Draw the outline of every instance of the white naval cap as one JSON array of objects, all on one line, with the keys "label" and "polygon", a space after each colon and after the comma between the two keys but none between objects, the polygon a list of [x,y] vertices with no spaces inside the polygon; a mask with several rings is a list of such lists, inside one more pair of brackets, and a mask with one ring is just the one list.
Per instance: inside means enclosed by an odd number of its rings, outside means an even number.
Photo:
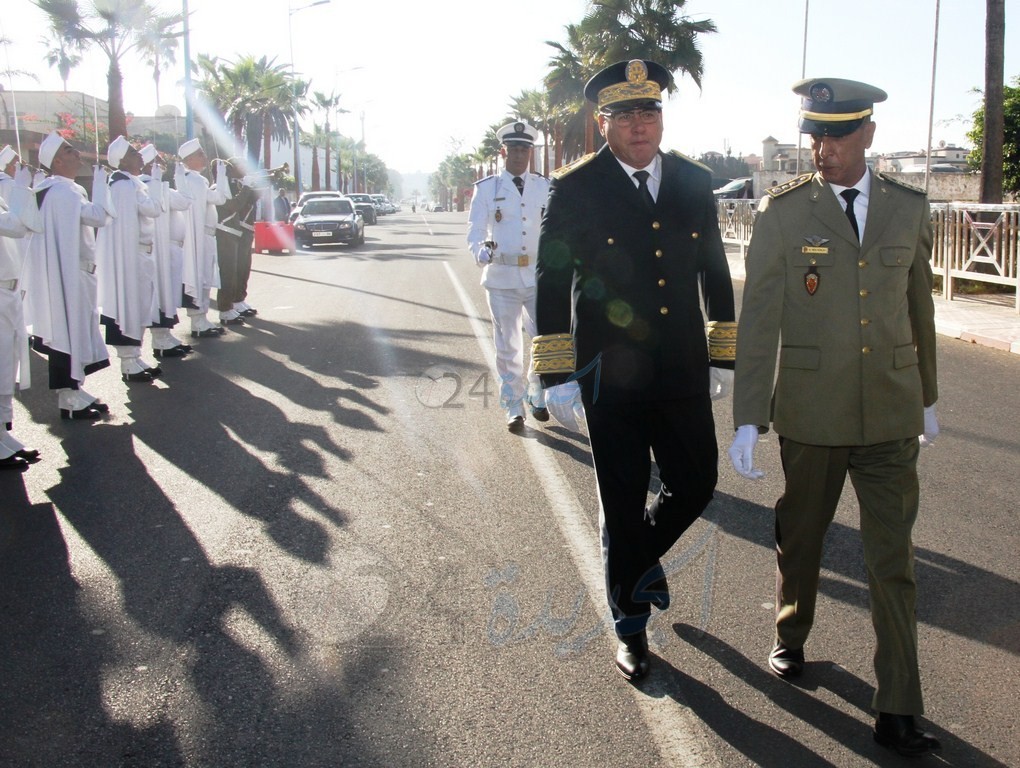
[{"label": "white naval cap", "polygon": [[11,163],[18,155],[16,151],[9,145],[5,145],[0,151],[0,170],[1,170]]},{"label": "white naval cap", "polygon": [[124,136],[120,135],[113,140],[108,147],[107,156],[109,164],[114,168],[118,168],[131,146]]},{"label": "white naval cap", "polygon": [[523,121],[516,121],[503,126],[496,131],[497,138],[504,144],[521,143],[519,144],[533,145],[538,133],[537,129]]},{"label": "white naval cap", "polygon": [[56,131],[52,131],[40,144],[38,155],[40,164],[48,169],[50,168],[56,153],[62,145],[67,143],[65,139]]},{"label": "white naval cap", "polygon": [[142,147],[140,151],[141,156],[145,165],[149,165],[154,160],[158,157],[158,151],[154,144],[150,143]]},{"label": "white naval cap", "polygon": [[181,144],[179,149],[178,154],[181,159],[184,159],[202,149],[200,142],[196,137]]}]

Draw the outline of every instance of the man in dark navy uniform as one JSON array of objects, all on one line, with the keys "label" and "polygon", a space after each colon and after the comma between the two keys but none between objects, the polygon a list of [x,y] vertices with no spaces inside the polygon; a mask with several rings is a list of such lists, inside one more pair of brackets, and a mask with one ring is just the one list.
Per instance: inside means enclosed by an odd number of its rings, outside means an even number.
[{"label": "man in dark navy uniform", "polygon": [[[670,599],[660,559],[711,502],[717,479],[717,450],[710,395],[727,395],[732,382],[736,329],[732,285],[719,230],[709,169],[681,155],[659,151],[662,135],[661,92],[670,82],[670,74],[655,62],[636,60],[614,64],[590,79],[584,95],[597,104],[599,128],[608,145],[554,174],[540,241],[537,274],[537,332],[532,357],[546,387],[555,387],[546,400],[556,418],[577,389],[583,403],[596,473],[608,598],[619,640],[616,667],[629,681],[645,677],[649,668],[646,628],[652,604],[665,610]],[[662,487],[646,510],[650,476],[650,452],[654,454]],[[710,326],[709,341],[699,299],[704,299]]]}]

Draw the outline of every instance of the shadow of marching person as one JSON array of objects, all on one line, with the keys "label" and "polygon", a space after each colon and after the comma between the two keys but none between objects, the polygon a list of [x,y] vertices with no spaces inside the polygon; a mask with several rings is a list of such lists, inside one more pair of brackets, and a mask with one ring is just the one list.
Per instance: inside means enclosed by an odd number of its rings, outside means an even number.
[{"label": "shadow of marching person", "polygon": [[[277,692],[273,674],[263,660],[266,645],[292,659],[301,653],[295,630],[287,624],[257,571],[243,566],[213,563],[207,550],[216,551],[215,542],[200,541],[172,500],[165,495],[135,452],[133,426],[109,424],[85,438],[83,433],[71,433],[64,444],[69,464],[60,469],[60,483],[47,492],[55,507],[112,575],[114,589],[102,589],[110,578],[96,568],[89,568],[94,615],[102,619],[102,628],[123,655],[110,661],[112,707],[134,722],[165,718],[190,735],[199,730],[203,735],[202,744],[190,746],[200,751],[202,764],[231,765],[250,748],[250,729],[257,729]],[[163,757],[144,749],[145,759],[159,764]]]},{"label": "shadow of marching person", "polygon": [[[868,764],[900,766],[907,760],[879,746],[872,740],[873,715],[870,707],[873,687],[837,665],[827,661],[808,661],[805,665],[805,678],[788,682],[780,680],[718,637],[684,623],[674,623],[673,628],[680,639],[711,658],[732,675],[764,695],[770,702],[864,759]],[[939,733],[942,746],[937,758],[946,764],[979,768],[1006,768],[1004,764],[955,736],[940,724]],[[686,703],[722,737],[745,754],[748,734],[734,734],[733,723],[727,723],[728,705],[713,701],[714,692],[701,702],[687,698]],[[776,755],[782,755],[781,764],[790,768],[832,764],[812,752],[801,763],[795,756],[779,751],[762,760],[754,757],[758,765],[776,765]],[[863,714],[861,718],[854,717],[822,701],[808,690],[828,690]],[[725,732],[715,728],[716,724],[724,726]],[[772,729],[757,723],[754,727]]]},{"label": "shadow of marching person", "polygon": [[159,756],[164,765],[184,764],[172,722],[157,714],[140,727],[111,719],[103,689],[106,668],[118,662],[117,639],[98,623],[91,589],[81,587],[72,573],[69,552],[53,503],[31,504],[21,474],[1,473],[0,490],[4,510],[0,514],[0,608],[4,617],[0,640],[0,745],[0,763],[7,765],[48,765],[74,766],[121,765],[140,750]]}]

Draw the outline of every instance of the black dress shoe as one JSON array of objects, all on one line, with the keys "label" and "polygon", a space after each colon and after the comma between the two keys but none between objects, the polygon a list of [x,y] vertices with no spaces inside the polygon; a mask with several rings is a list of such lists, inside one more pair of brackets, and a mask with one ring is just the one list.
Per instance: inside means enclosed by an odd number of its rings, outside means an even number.
[{"label": "black dress shoe", "polygon": [[530,406],[530,408],[532,417],[537,421],[542,422],[548,422],[550,417],[549,410],[545,407]]},{"label": "black dress shoe", "polygon": [[519,433],[523,431],[524,427],[524,417],[520,416],[515,416],[507,422],[507,430],[513,433]]},{"label": "black dress shoe", "polygon": [[15,455],[11,456],[0,460],[0,471],[4,470],[19,471],[25,471],[28,467],[30,463]]},{"label": "black dress shoe", "polygon": [[240,315],[247,317],[251,317],[257,315],[258,311],[254,308],[250,307],[242,311],[240,311]]},{"label": "black dress shoe", "polygon": [[154,367],[148,367],[143,370],[150,375],[154,379],[159,377],[163,375],[163,370],[158,366]]},{"label": "black dress shoe", "polygon": [[109,413],[109,406],[98,399],[95,399],[87,408],[94,410],[101,414]]},{"label": "black dress shoe", "polygon": [[14,456],[22,459],[29,463],[37,463],[40,459],[40,451],[35,449],[22,449],[15,452]]},{"label": "black dress shoe", "polygon": [[190,350],[190,346],[186,351],[182,344],[172,348],[161,350],[153,349],[153,355],[158,359],[181,357],[185,356]]},{"label": "black dress shoe", "polygon": [[219,323],[223,326],[240,325],[246,324],[244,318],[239,315],[237,317],[228,319],[221,319]]},{"label": "black dress shoe", "polygon": [[769,668],[778,676],[785,679],[799,676],[803,672],[804,662],[804,655],[803,648],[795,649],[790,648],[781,642],[777,642],[769,656],[768,661]]},{"label": "black dress shoe", "polygon": [[891,749],[904,756],[913,757],[920,756],[941,748],[941,744],[936,737],[917,728],[912,715],[900,715],[884,713],[878,713],[874,731],[874,738],[877,743]]},{"label": "black dress shoe", "polygon": [[70,420],[93,420],[101,417],[104,412],[97,409],[92,405],[77,410],[65,409],[60,409],[60,415],[61,419]]},{"label": "black dress shoe", "polygon": [[196,338],[205,338],[218,337],[224,334],[225,329],[221,327],[214,327],[198,331],[191,331],[191,337]]},{"label": "black dress shoe", "polygon": [[639,633],[620,638],[615,660],[618,670],[624,678],[631,682],[635,682],[647,676],[650,666],[648,655],[647,633],[643,630]]},{"label": "black dress shoe", "polygon": [[122,374],[122,381],[126,382],[143,383],[150,383],[154,381],[154,376],[146,370],[136,372]]}]

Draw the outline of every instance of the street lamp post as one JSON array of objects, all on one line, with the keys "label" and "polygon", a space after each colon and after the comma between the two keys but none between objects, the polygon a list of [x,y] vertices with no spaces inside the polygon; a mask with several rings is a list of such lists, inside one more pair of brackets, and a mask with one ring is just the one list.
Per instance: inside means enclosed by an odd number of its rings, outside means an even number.
[{"label": "street lamp post", "polygon": [[314,0],[316,1],[296,8],[288,6],[288,33],[290,53],[290,67],[293,86],[293,98],[292,109],[294,156],[295,193],[298,198],[301,193],[301,172],[299,142],[298,103],[297,83],[295,74],[292,25],[292,18],[294,14],[311,7],[328,4],[332,0]]}]

